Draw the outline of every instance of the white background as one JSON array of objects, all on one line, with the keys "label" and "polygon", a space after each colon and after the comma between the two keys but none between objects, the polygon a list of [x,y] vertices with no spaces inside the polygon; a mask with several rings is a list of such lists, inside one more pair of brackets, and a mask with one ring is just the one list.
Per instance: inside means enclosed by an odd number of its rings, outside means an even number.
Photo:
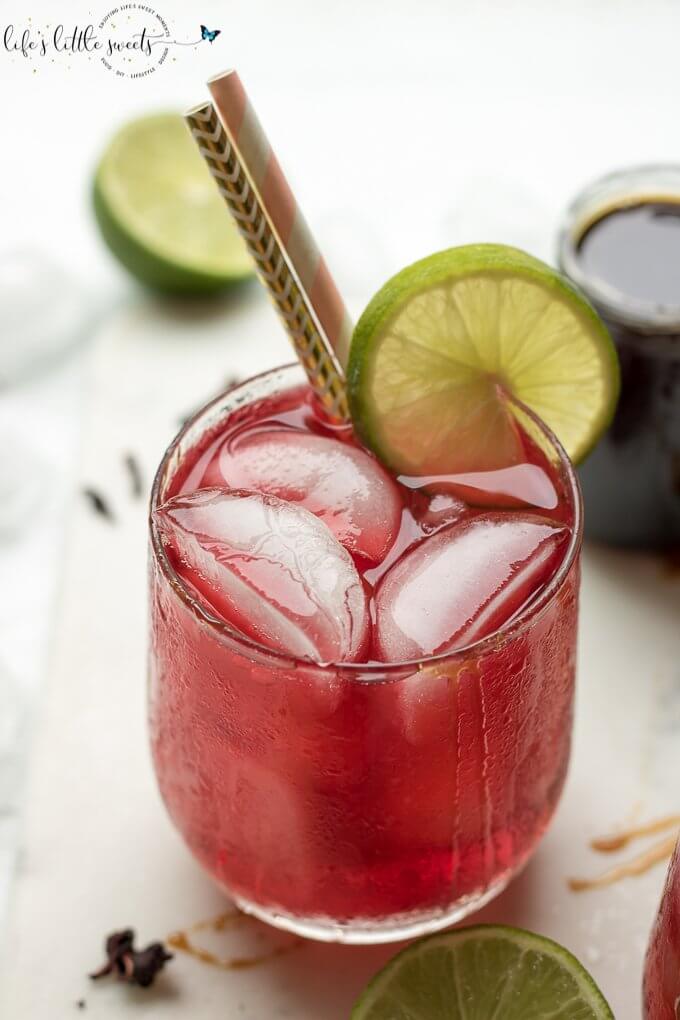
[{"label": "white background", "polygon": [[[677,101],[680,94],[680,3],[596,0],[561,3],[426,1],[244,2],[187,4],[171,0],[153,0],[179,39],[194,37],[199,21],[223,31],[214,45],[181,51],[149,79],[121,80],[82,55],[26,59],[0,51],[0,250],[30,245],[50,253],[80,280],[97,315],[93,334],[120,313],[142,314],[150,332],[172,331],[173,305],[160,306],[136,289],[103,249],[90,213],[89,192],[98,154],[116,126],[138,112],[184,108],[205,97],[204,79],[227,66],[237,67],[342,290],[356,312],[390,273],[432,250],[470,240],[507,241],[550,259],[559,216],[572,194],[595,176],[622,165],[678,159]],[[18,539],[0,544],[0,721],[19,720],[22,701],[30,716],[41,703],[66,522],[76,496],[77,462],[88,381],[83,347],[59,368],[28,384],[0,393],[0,473],[9,469],[8,437],[19,429],[44,470],[43,498]],[[113,0],[98,6],[74,1],[10,3],[0,0],[0,24],[83,24],[101,17]],[[228,364],[252,368],[227,307],[210,326],[224,333],[224,363],[217,352],[186,404],[218,388]],[[0,804],[0,865],[7,876],[17,840],[17,809],[22,804],[21,768],[17,768]],[[267,365],[290,358],[287,345],[272,316]],[[27,723],[21,737],[20,766],[33,728]],[[0,346],[13,343],[0,312]],[[252,292],[253,315],[260,315],[263,296]],[[10,775],[6,735],[0,765]]]}]

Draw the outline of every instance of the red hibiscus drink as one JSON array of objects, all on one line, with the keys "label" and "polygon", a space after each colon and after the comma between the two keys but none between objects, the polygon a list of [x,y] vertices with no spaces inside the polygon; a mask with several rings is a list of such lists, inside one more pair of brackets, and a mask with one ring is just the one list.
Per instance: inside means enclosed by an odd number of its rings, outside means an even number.
[{"label": "red hibiscus drink", "polygon": [[[343,378],[310,372],[311,390],[300,367],[276,370],[248,382],[211,404],[185,428],[161,462],[152,497],[150,710],[154,762],[167,809],[196,858],[241,907],[274,924],[317,938],[369,943],[401,938],[451,924],[496,894],[528,859],[552,816],[565,779],[571,737],[581,529],[581,498],[570,460],[585,456],[612,417],[618,382],[614,349],[600,319],[572,285],[548,266],[513,248],[476,244],[440,252],[400,271],[373,297],[353,331]],[[350,411],[327,418],[318,405],[338,383]]]},{"label": "red hibiscus drink", "polygon": [[645,961],[643,988],[643,1020],[676,1020],[680,1012],[680,841],[676,846],[668,872],[659,910],[652,931]]},{"label": "red hibiscus drink", "polygon": [[509,467],[423,475],[390,473],[360,442],[352,429],[327,420],[297,367],[261,375],[212,403],[186,427],[165,455],[155,482],[152,513],[150,714],[154,762],[165,804],[194,856],[241,907],[273,923],[314,937],[358,942],[383,941],[437,928],[463,916],[499,891],[528,858],[552,816],[565,778],[571,735],[581,524],[579,490],[569,461],[550,431],[527,412],[514,434],[522,452]]}]

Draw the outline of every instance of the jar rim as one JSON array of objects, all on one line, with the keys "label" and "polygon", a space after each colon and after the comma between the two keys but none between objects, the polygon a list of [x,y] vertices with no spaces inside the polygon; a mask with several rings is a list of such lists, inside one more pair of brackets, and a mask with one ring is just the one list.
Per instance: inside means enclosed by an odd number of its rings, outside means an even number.
[{"label": "jar rim", "polygon": [[680,334],[680,303],[669,305],[632,297],[601,278],[585,271],[579,255],[579,245],[589,228],[605,216],[615,211],[650,201],[663,201],[680,204],[680,164],[642,164],[614,171],[593,180],[576,194],[567,207],[558,230],[557,245],[557,259],[559,268],[580,288],[601,314],[616,324],[633,328],[642,333],[669,334],[669,339],[675,342],[675,334]]},{"label": "jar rim", "polygon": [[[207,422],[214,428],[238,409],[277,393],[277,383],[282,390],[303,383],[306,378],[300,364],[293,363],[263,372],[224,392],[205,405],[186,421],[164,454],[154,478],[149,505],[149,526],[152,555],[173,592],[200,623],[208,628],[232,648],[270,667],[326,672],[330,670],[350,681],[392,680],[420,669],[445,667],[451,663],[460,662],[504,645],[522,634],[549,606],[560,591],[579,553],[582,543],[583,513],[581,492],[575,470],[557,437],[529,408],[522,408],[548,440],[556,453],[574,513],[574,517],[569,544],[559,568],[541,593],[506,626],[488,636],[453,651],[401,662],[320,663],[270,648],[237,631],[197,600],[170,563],[153,513],[163,502],[167,486],[175,474],[180,462],[208,431]],[[195,440],[184,450],[181,444],[195,434]]]}]

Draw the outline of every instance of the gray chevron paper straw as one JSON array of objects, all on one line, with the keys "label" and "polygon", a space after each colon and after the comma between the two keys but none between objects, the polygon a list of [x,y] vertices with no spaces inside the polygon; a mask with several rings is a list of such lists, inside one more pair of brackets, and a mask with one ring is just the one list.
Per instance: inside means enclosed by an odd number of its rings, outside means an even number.
[{"label": "gray chevron paper straw", "polygon": [[[187,112],[186,120],[204,158],[252,256],[260,279],[268,290],[310,383],[329,416],[338,421],[349,421],[349,416],[344,375],[338,355],[322,323],[318,308],[313,301],[308,288],[303,285],[301,275],[309,275],[306,265],[300,269],[291,256],[290,248],[285,247],[278,233],[270,207],[264,203],[248,164],[211,103],[205,103]],[[342,323],[341,330],[347,332],[347,317],[339,295],[340,315],[336,312],[334,319]],[[326,310],[331,304],[327,288],[320,305]],[[310,248],[302,246],[301,253],[309,260]]]}]

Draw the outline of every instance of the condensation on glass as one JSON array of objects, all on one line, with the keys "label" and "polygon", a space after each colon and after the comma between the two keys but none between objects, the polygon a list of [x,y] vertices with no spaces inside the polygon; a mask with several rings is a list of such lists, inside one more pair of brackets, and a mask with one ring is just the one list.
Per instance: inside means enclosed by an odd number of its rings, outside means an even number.
[{"label": "condensation on glass", "polygon": [[[557,805],[568,765],[572,724],[582,509],[578,484],[568,459],[546,430],[544,441],[552,444],[573,510],[573,532],[561,566],[538,598],[501,631],[455,653],[406,664],[319,665],[268,649],[240,635],[202,608],[175,574],[152,522],[150,568],[151,628],[149,702],[152,751],[161,793],[173,821],[200,864],[244,909],[271,923],[310,937],[358,943],[390,941],[444,927],[480,906],[502,889],[533,852]],[[162,503],[180,463],[205,436],[232,415],[248,415],[248,405],[301,383],[305,377],[297,366],[261,375],[214,402],[189,423],[165,455],[154,485],[152,507]]]}]

